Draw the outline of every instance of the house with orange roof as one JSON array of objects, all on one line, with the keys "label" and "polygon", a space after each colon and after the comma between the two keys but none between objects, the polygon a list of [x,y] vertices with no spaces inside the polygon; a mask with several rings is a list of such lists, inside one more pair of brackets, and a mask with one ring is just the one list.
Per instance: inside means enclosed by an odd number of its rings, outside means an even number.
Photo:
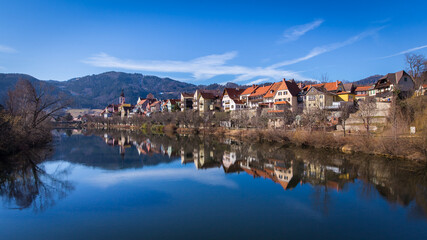
[{"label": "house with orange roof", "polygon": [[226,112],[231,111],[240,110],[246,108],[246,105],[244,101],[240,99],[240,95],[245,91],[245,89],[233,88],[225,88],[222,95],[222,107]]},{"label": "house with orange roof", "polygon": [[244,90],[240,95],[240,100],[242,100],[247,106],[249,96],[258,88],[258,85],[253,85],[249,87]]},{"label": "house with orange roof", "polygon": [[357,86],[355,90],[355,98],[356,100],[360,99],[364,99],[369,96],[375,95],[375,92],[374,85],[369,85],[367,86]]},{"label": "house with orange roof", "polygon": [[160,112],[161,110],[161,106],[162,102],[160,101],[156,101],[154,102],[149,105],[149,109],[147,109],[151,112]]},{"label": "house with orange roof", "polygon": [[[269,91],[272,86],[273,85],[265,85],[267,86],[262,86],[258,87],[249,95],[247,104],[249,108],[256,108],[262,105],[264,100],[263,98]],[[267,105],[268,107],[268,104]]]},{"label": "house with orange roof", "polygon": [[298,97],[301,91],[297,84],[296,84],[294,80],[289,80],[283,79],[280,83],[280,85],[274,98],[274,105],[275,105],[274,109],[276,110],[280,110],[289,109],[294,112],[297,111],[298,107]]},{"label": "house with orange roof", "polygon": [[273,108],[274,104],[274,99],[277,93],[279,88],[281,87],[282,83],[283,82],[274,82],[271,87],[268,91],[263,97],[263,102],[268,104],[268,108]]}]

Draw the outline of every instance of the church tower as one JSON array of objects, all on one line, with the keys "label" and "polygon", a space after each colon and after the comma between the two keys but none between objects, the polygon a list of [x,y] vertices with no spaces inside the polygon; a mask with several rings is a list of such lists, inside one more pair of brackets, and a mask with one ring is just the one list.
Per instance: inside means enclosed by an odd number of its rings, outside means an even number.
[{"label": "church tower", "polygon": [[119,104],[124,104],[125,102],[125,98],[123,89],[122,88],[121,94],[119,98]]}]

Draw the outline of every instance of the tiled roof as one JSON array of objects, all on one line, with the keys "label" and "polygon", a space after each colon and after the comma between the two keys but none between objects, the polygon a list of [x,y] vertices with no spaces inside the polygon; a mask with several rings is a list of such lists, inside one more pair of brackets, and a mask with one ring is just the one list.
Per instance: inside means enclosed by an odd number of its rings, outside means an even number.
[{"label": "tiled roof", "polygon": [[366,91],[370,90],[372,86],[358,86],[355,91],[357,92],[360,91]]},{"label": "tiled roof", "polygon": [[236,104],[244,104],[246,103],[242,100],[237,99],[233,99],[233,100],[235,103]]},{"label": "tiled roof", "polygon": [[209,92],[203,92],[201,91],[200,93],[203,98],[206,99],[215,99],[215,95]]},{"label": "tiled roof", "polygon": [[345,83],[347,84],[343,84],[344,90],[344,91],[349,92],[353,91],[354,89],[354,84],[352,83]]},{"label": "tiled roof", "polygon": [[286,101],[277,101],[279,102],[275,102],[274,105],[281,105],[290,104]]},{"label": "tiled roof", "polygon": [[183,97],[192,97],[195,95],[191,93],[187,93],[183,92],[184,93],[181,93]]},{"label": "tiled roof", "polygon": [[137,105],[141,105],[145,103],[145,102],[149,100],[145,99],[141,99],[137,104]]},{"label": "tiled roof", "polygon": [[424,88],[427,88],[427,84],[425,84],[421,86]]},{"label": "tiled roof", "polygon": [[258,96],[262,96],[267,93],[272,86],[273,85],[266,85],[268,86],[259,87],[249,96],[251,97]]},{"label": "tiled roof", "polygon": [[377,86],[379,81],[381,80],[385,80],[386,78],[387,82],[388,82],[392,84],[397,84],[405,74],[409,76],[410,79],[413,79],[403,70],[395,73],[389,73],[385,75],[379,79],[376,85]]},{"label": "tiled roof", "polygon": [[293,80],[289,81],[283,80],[281,83],[280,88],[277,90],[288,90],[291,94],[293,96],[297,96],[300,92],[301,91],[297,84]]},{"label": "tiled roof", "polygon": [[228,96],[233,99],[238,99],[241,94],[246,90],[244,89],[229,88],[225,88],[224,91],[224,95],[226,92]]},{"label": "tiled roof", "polygon": [[284,112],[284,110],[269,110],[268,113],[277,113]]},{"label": "tiled roof", "polygon": [[338,86],[342,83],[341,81],[338,81],[334,82],[323,83],[312,85],[313,86],[318,87],[322,87],[326,89],[328,91],[336,91],[338,90]]},{"label": "tiled roof", "polygon": [[282,82],[275,82],[277,83],[273,83],[273,84],[269,90],[268,90],[267,94],[264,95],[264,98],[270,98],[274,97],[278,90],[282,84]]},{"label": "tiled roof", "polygon": [[256,88],[257,90],[258,86],[256,85],[252,85],[252,86],[244,90],[241,94],[242,95],[246,95],[250,94],[255,91]]}]

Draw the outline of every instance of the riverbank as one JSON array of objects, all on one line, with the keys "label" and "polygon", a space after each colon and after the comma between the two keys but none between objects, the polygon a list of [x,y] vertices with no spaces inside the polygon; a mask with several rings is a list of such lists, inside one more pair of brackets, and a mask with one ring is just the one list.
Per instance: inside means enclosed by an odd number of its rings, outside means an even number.
[{"label": "riverbank", "polygon": [[427,161],[427,139],[422,136],[389,137],[377,136],[359,135],[337,136],[335,132],[315,131],[307,131],[302,129],[298,129],[290,131],[275,129],[228,129],[219,127],[217,128],[202,129],[184,128],[178,128],[176,133],[183,134],[189,134],[208,135],[218,137],[224,137],[246,142],[266,142],[288,144],[304,147],[308,147],[332,149],[351,154],[359,152],[370,154],[379,155],[392,158],[393,157],[409,159],[419,162],[423,162]]},{"label": "riverbank", "polygon": [[[415,136],[401,136],[396,138],[388,136],[368,135],[364,134],[360,135],[351,134],[344,137],[341,133],[322,131],[311,131],[303,129],[284,130],[282,129],[256,129],[252,128],[244,129],[230,129],[222,127],[195,128],[187,127],[178,128],[174,125],[149,125],[145,124],[139,127],[128,125],[108,125],[107,129],[130,130],[139,130],[144,133],[163,134],[198,135],[201,137],[229,138],[238,141],[245,142],[278,143],[286,145],[293,145],[301,147],[308,147],[330,149],[350,154],[353,154],[358,152],[382,156],[390,158],[398,158],[407,159],[418,162],[427,162],[427,140],[426,136],[417,135]],[[101,126],[90,124],[89,128],[105,128],[104,124]]]}]

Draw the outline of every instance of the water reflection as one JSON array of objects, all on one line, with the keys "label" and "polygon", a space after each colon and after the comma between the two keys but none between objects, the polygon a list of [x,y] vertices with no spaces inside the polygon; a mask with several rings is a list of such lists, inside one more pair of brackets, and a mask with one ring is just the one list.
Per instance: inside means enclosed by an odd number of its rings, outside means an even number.
[{"label": "water reflection", "polygon": [[[3,200],[9,208],[43,210],[52,205],[59,199],[66,197],[75,187],[66,179],[72,170],[72,166],[81,165],[108,171],[92,176],[87,176],[88,182],[104,186],[110,186],[127,179],[152,180],[185,179],[214,186],[221,186],[236,190],[239,185],[226,177],[238,174],[260,181],[271,182],[272,186],[277,186],[277,191],[298,191],[307,187],[312,188],[311,193],[312,206],[324,213],[328,213],[332,205],[330,195],[347,192],[350,186],[358,186],[356,194],[358,198],[373,199],[380,196],[391,204],[397,204],[409,208],[408,213],[410,217],[427,219],[427,180],[426,167],[413,165],[399,160],[394,160],[359,154],[349,155],[326,150],[294,148],[268,144],[242,143],[228,139],[216,140],[185,136],[175,136],[143,135],[137,132],[127,131],[88,131],[74,130],[66,132],[58,132],[58,142],[53,156],[49,158],[50,151],[19,156],[16,160],[2,163],[0,175],[0,193]],[[56,161],[59,159],[70,164],[65,164],[60,168],[47,171],[42,161],[46,158]],[[179,168],[166,165],[161,168],[150,168],[163,164],[169,164],[173,162],[184,165]],[[221,175],[206,169],[223,169]],[[193,165],[199,172],[187,167]],[[149,167],[142,172],[136,170]]]},{"label": "water reflection", "polygon": [[408,207],[413,203],[417,206],[412,208],[410,214],[414,216],[427,216],[427,172],[425,166],[417,166],[403,161],[383,158],[363,154],[349,155],[331,151],[315,149],[287,148],[277,145],[271,145],[239,143],[229,139],[216,141],[182,136],[143,136],[134,132],[119,132],[112,131],[106,132],[85,132],[86,135],[102,137],[105,143],[117,150],[115,154],[116,160],[118,156],[130,162],[137,161],[143,164],[135,167],[171,162],[178,158],[183,165],[194,164],[196,169],[222,168],[225,174],[239,173],[244,172],[256,179],[264,179],[281,186],[284,191],[307,185],[314,188],[312,195],[313,204],[324,212],[328,212],[328,195],[332,192],[347,191],[347,185],[359,182],[361,186],[357,194],[367,199],[380,195],[390,203]]},{"label": "water reflection", "polygon": [[29,208],[36,212],[43,211],[54,205],[56,201],[65,197],[74,187],[66,178],[70,172],[70,166],[57,168],[52,171],[47,171],[44,165],[39,164],[51,154],[51,151],[47,149],[41,149],[41,150],[25,152],[7,159],[3,159],[0,163],[0,195],[5,206],[10,209],[25,209]]}]

